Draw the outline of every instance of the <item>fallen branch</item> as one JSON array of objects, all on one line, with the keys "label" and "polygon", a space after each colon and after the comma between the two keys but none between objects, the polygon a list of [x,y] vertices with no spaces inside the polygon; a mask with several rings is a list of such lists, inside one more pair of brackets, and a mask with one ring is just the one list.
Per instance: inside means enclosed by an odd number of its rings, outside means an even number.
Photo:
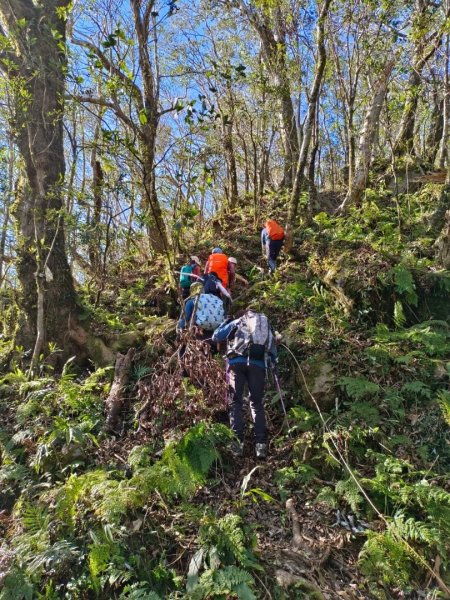
[{"label": "fallen branch", "polygon": [[294,548],[299,548],[302,544],[302,537],[300,531],[300,524],[297,512],[295,508],[295,501],[291,498],[286,501],[286,508],[291,515],[293,536],[292,544]]},{"label": "fallen branch", "polygon": [[106,419],[105,430],[112,432],[118,432],[119,416],[122,410],[124,402],[123,392],[128,382],[131,366],[135,353],[135,348],[130,348],[126,355],[120,354],[117,355],[113,382],[106,403],[107,418]]},{"label": "fallen branch", "polygon": [[304,578],[290,573],[281,569],[277,569],[275,573],[277,582],[280,587],[285,588],[295,585],[303,591],[307,592],[308,597],[312,598],[315,600],[325,600],[325,596],[323,595],[321,591],[316,585]]}]

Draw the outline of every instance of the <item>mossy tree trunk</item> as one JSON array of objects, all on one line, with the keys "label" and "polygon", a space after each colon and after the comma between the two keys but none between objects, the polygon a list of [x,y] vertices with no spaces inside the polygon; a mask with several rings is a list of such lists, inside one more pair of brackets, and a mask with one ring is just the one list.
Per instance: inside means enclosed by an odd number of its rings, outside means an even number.
[{"label": "mossy tree trunk", "polygon": [[64,89],[66,66],[65,37],[66,33],[65,14],[69,1],[47,0],[38,5],[29,0],[0,0],[0,15],[6,31],[1,31],[8,43],[1,57],[0,67],[8,77],[15,97],[14,114],[12,121],[16,142],[22,158],[22,173],[14,212],[18,228],[17,269],[23,292],[21,304],[28,321],[28,330],[24,340],[28,345],[37,338],[41,346],[38,350],[44,350],[44,343],[53,342],[60,348],[66,349],[70,346],[69,333],[77,312],[76,298],[73,281],[66,254],[63,218],[64,179],[65,173],[63,134]]},{"label": "mossy tree trunk", "polygon": [[387,93],[388,82],[392,72],[395,63],[395,59],[391,59],[386,65],[373,89],[373,98],[368,107],[359,144],[359,158],[352,184],[342,204],[340,205],[339,210],[342,213],[346,211],[350,205],[358,205],[361,201],[367,182],[372,155],[372,151],[378,130],[380,113]]}]

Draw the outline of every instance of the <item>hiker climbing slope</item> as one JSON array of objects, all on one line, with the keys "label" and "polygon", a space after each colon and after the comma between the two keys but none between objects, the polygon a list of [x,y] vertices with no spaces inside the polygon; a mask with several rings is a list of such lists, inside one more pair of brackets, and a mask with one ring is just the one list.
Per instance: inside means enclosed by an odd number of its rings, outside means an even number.
[{"label": "hiker climbing slope", "polygon": [[212,251],[211,255],[208,258],[205,268],[205,276],[212,272],[216,274],[225,288],[229,289],[234,284],[236,269],[236,259],[230,260],[223,252],[221,248],[215,247]]},{"label": "hiker climbing slope", "polygon": [[264,227],[261,232],[261,238],[262,254],[267,260],[269,271],[272,274],[276,269],[277,263],[277,259],[283,245],[285,236],[284,229],[274,220],[267,220],[264,225]]},{"label": "hiker climbing slope", "polygon": [[181,316],[177,325],[177,331],[180,332],[185,329],[194,326],[201,328],[204,332],[210,332],[217,328],[223,321],[225,317],[224,307],[221,299],[211,294],[207,294],[203,293],[203,284],[199,282],[191,285],[189,297],[184,304]]},{"label": "hiker climbing slope", "polygon": [[267,444],[268,438],[265,413],[263,403],[265,384],[266,370],[268,363],[275,364],[277,353],[274,336],[268,318],[263,314],[247,309],[240,317],[230,322],[225,322],[214,331],[212,338],[212,342],[221,342],[227,339],[228,398],[230,419],[230,426],[238,438],[238,442],[234,450],[236,455],[242,455],[244,435],[243,402],[245,386],[249,386],[250,404],[254,426],[255,449],[257,458],[265,458],[267,454]]},{"label": "hiker climbing slope", "polygon": [[201,276],[201,264],[199,258],[196,256],[190,256],[189,263],[182,267],[180,273],[179,288],[180,286],[180,293],[183,299],[189,298],[191,285]]}]

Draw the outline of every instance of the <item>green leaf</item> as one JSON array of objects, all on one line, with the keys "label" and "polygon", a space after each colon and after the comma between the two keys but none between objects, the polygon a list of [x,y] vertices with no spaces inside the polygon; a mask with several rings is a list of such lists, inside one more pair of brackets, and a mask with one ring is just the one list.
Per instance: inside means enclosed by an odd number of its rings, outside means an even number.
[{"label": "green leaf", "polygon": [[146,112],[146,109],[142,109],[139,113],[139,120],[142,125],[143,125],[147,124],[148,120]]}]

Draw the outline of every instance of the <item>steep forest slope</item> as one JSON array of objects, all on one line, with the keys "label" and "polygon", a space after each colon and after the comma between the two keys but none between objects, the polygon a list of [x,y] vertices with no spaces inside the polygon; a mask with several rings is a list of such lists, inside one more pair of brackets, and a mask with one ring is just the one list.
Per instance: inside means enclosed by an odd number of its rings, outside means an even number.
[{"label": "steep forest slope", "polygon": [[[443,185],[428,182],[414,194],[393,196],[388,190],[368,190],[362,208],[353,208],[345,218],[322,212],[295,232],[292,253],[282,257],[279,271],[272,277],[262,274],[258,225],[244,211],[216,217],[200,234],[194,226],[186,253],[194,252],[204,261],[214,244],[238,259],[239,273],[250,281],[235,288],[233,310],[249,305],[267,314],[284,339],[278,355],[283,399],[269,377],[266,399],[270,431],[270,453],[267,462],[255,461],[249,430],[243,459],[234,459],[229,450],[231,435],[225,420],[223,358],[209,355],[202,344],[186,335],[184,356],[178,355],[174,328],[178,311],[161,263],[143,263],[140,253],[110,269],[100,301],[84,288],[84,315],[97,325],[97,361],[81,368],[68,361],[60,377],[53,375],[50,359],[42,359],[39,377],[27,378],[28,357],[16,347],[11,369],[3,374],[0,387],[0,599],[148,599],[167,598],[278,599],[436,598],[449,596],[450,482],[450,328],[449,311],[450,273],[435,267],[432,223]],[[114,423],[106,422],[106,406],[114,371],[111,360],[119,350],[129,359],[121,408]],[[277,195],[266,197],[265,213],[281,218]],[[2,315],[4,330],[13,316],[13,307]],[[284,418],[281,398],[288,409]]]}]

